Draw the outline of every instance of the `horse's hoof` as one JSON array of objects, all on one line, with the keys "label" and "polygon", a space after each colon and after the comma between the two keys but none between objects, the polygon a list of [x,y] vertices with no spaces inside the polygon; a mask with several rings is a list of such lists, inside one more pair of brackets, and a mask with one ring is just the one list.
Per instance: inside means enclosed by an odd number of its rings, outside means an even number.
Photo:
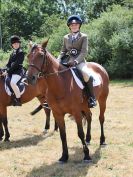
[{"label": "horse's hoof", "polygon": [[63,160],[59,159],[58,162],[61,164],[67,163],[68,160]]},{"label": "horse's hoof", "polygon": [[60,164],[64,164],[68,162],[66,161],[61,161],[59,158],[58,163]]},{"label": "horse's hoof", "polygon": [[92,160],[84,160],[84,163],[92,163]]},{"label": "horse's hoof", "polygon": [[90,145],[90,142],[88,141],[85,142],[87,143],[85,144]]},{"label": "horse's hoof", "polygon": [[86,157],[83,159],[85,163],[91,163],[92,161],[93,160],[89,157]]},{"label": "horse's hoof", "polygon": [[10,140],[8,139],[4,139],[5,142],[10,142]]},{"label": "horse's hoof", "polygon": [[43,134],[47,134],[48,133],[48,129],[44,129]]},{"label": "horse's hoof", "polygon": [[99,144],[101,145],[99,146],[104,147],[108,145],[104,142]]},{"label": "horse's hoof", "polygon": [[62,163],[67,163],[68,159],[68,158],[67,154],[66,156],[62,156],[58,161],[60,162],[58,163],[64,164]]}]

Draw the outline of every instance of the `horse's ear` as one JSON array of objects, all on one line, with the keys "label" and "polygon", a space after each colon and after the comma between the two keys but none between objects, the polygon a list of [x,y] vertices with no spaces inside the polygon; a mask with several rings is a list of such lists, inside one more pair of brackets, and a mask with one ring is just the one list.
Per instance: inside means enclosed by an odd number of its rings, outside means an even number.
[{"label": "horse's ear", "polygon": [[30,39],[28,46],[29,44],[29,48],[32,48],[33,44],[33,43]]},{"label": "horse's ear", "polygon": [[45,49],[48,43],[49,39],[49,37],[47,40],[43,41],[42,46],[43,49]]}]

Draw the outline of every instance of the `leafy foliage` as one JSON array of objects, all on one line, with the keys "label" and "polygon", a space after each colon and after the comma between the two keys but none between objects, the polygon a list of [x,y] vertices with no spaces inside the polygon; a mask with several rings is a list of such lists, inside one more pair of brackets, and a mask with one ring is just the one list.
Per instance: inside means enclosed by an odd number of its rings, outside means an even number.
[{"label": "leafy foliage", "polygon": [[5,51],[11,50],[9,40],[11,35],[16,34],[21,36],[23,48],[27,54],[28,48],[27,48],[29,39],[33,38],[33,42],[41,42],[45,38],[50,38],[48,47],[51,52],[57,57],[59,54],[61,48],[63,36],[69,31],[66,25],[66,19],[69,15],[74,14],[80,14],[85,24],[81,29],[84,32],[88,34],[89,40],[89,48],[90,50],[86,60],[90,61],[94,61],[99,63],[103,65],[108,70],[111,77],[116,78],[116,77],[123,78],[129,78],[133,76],[133,58],[132,60],[133,52],[133,11],[132,13],[133,5],[133,0],[93,0],[76,0],[72,1],[68,0],[40,0],[36,1],[32,0],[1,0],[0,27],[2,28],[0,36],[0,41],[2,41],[2,47],[0,42],[0,47],[6,52],[4,53],[1,49],[0,60],[2,61],[7,58],[8,52]]},{"label": "leafy foliage", "polygon": [[112,8],[108,10],[108,12],[103,13],[99,19],[95,20],[94,20],[88,25],[84,31],[88,33],[90,44],[90,50],[89,59],[93,61],[95,61],[105,66],[109,72],[112,77],[117,77],[128,78],[133,76],[133,57],[132,59],[133,53],[133,11],[123,7],[119,6],[113,6]]}]

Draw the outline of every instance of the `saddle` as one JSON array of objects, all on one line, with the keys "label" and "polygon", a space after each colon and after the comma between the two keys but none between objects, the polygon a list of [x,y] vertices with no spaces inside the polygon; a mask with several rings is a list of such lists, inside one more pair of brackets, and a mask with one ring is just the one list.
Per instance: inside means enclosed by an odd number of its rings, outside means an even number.
[{"label": "saddle", "polygon": [[[81,72],[80,73],[80,69],[79,71],[76,67],[72,67],[71,70],[74,77],[73,71],[78,79],[79,79],[83,86],[79,88],[83,89],[83,91],[85,94],[89,91],[87,86],[86,82],[85,82]],[[66,56],[62,59],[64,60],[61,60],[61,64],[67,67],[70,67],[67,65],[68,59],[70,57]],[[76,80],[75,80],[78,85],[79,85]]]},{"label": "saddle", "polygon": [[[15,93],[13,91],[10,84],[11,78],[9,76],[5,78],[5,89],[8,95],[10,96]],[[25,78],[21,78],[18,82],[17,85],[20,91],[21,95],[24,93],[25,89],[25,85],[24,80],[27,78],[23,79]]]},{"label": "saddle", "polygon": [[[79,70],[75,67],[71,67],[70,69],[75,80],[78,86],[82,89],[84,94],[87,95],[89,94],[90,96],[90,89],[89,91],[87,83],[84,81],[84,79],[80,70]],[[94,71],[90,70],[90,74],[93,78],[93,87],[97,86],[101,84],[100,78],[99,77]],[[69,57],[65,55],[61,60],[61,64],[67,67],[69,67],[67,63],[68,63],[68,61]],[[77,81],[78,80],[80,81]]]},{"label": "saddle", "polygon": [[[6,76],[5,79],[5,90],[8,95],[11,96],[11,105],[15,105],[15,98],[16,98],[13,90],[10,84],[11,78],[10,76]],[[25,88],[26,82],[24,81],[28,80],[26,78],[26,73],[25,70],[22,74],[22,76],[20,80],[18,81],[17,85],[20,91],[21,95],[25,92]]]}]

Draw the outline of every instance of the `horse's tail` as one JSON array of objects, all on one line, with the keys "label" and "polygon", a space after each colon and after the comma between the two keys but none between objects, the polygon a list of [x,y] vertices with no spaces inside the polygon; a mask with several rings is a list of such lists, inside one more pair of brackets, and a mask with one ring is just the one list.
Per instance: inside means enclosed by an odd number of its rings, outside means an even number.
[{"label": "horse's tail", "polygon": [[40,105],[29,114],[34,115],[37,113],[43,108],[42,105]]}]

